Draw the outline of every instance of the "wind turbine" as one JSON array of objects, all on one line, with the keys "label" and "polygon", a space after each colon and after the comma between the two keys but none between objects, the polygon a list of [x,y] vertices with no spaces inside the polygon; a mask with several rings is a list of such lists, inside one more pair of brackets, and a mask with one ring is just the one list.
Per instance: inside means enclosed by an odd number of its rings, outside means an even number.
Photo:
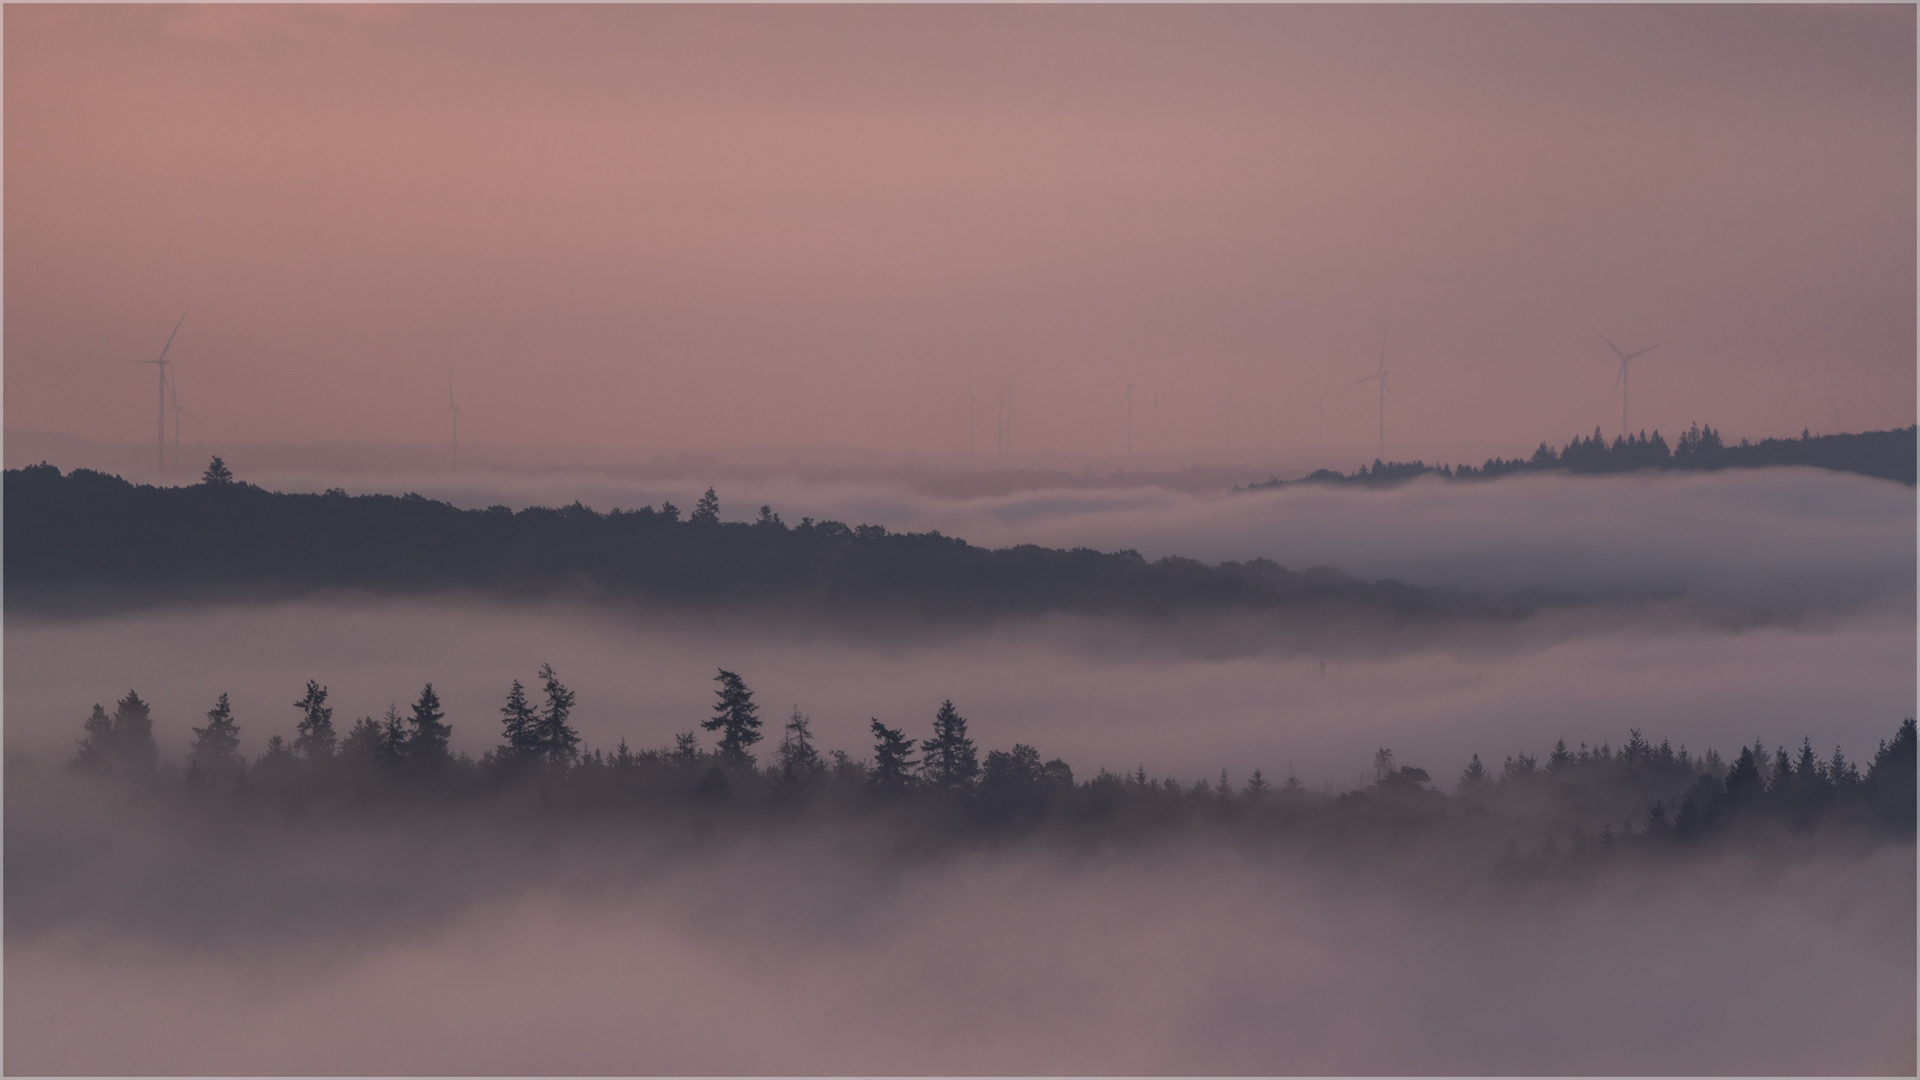
[{"label": "wind turbine", "polygon": [[1616,378],[1616,387],[1622,392],[1622,418],[1621,437],[1625,438],[1629,435],[1628,416],[1628,388],[1630,384],[1630,362],[1660,347],[1664,340],[1631,353],[1624,352],[1596,329],[1596,333],[1620,360]]},{"label": "wind turbine", "polygon": [[1388,371],[1385,367],[1386,343],[1386,336],[1383,332],[1383,340],[1378,367],[1374,373],[1340,388],[1342,391],[1372,381],[1378,381],[1378,394],[1379,454],[1384,459],[1384,407],[1386,398],[1391,392],[1388,386]]},{"label": "wind turbine", "polygon": [[462,412],[455,401],[453,387],[453,379],[450,372],[449,377],[449,408],[441,414],[441,419],[451,418],[452,423],[451,432],[451,452],[453,464],[457,468],[458,458],[458,422]]},{"label": "wind turbine", "polygon": [[[1137,383],[1124,382],[1103,382],[1096,384],[1096,388],[1100,388],[1118,386],[1122,388],[1125,412],[1124,445],[1125,456],[1131,458],[1133,454],[1133,434],[1134,424],[1133,393]],[[1158,391],[1155,391],[1155,400],[1157,404]]]},{"label": "wind turbine", "polygon": [[180,443],[181,421],[182,417],[194,415],[184,409],[178,402],[177,389],[177,376],[170,383],[169,391],[173,416],[173,442],[174,456],[176,463],[180,460]]},{"label": "wind turbine", "polygon": [[159,472],[164,474],[165,464],[165,440],[169,382],[167,372],[167,354],[191,305],[184,311],[156,360],[119,360],[114,362],[156,365],[158,370],[158,387],[156,453],[156,465]]}]

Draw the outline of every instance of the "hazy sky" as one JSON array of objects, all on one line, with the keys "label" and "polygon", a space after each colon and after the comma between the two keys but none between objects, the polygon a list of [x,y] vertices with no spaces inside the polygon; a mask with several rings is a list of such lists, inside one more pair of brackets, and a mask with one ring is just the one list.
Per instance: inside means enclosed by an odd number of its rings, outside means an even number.
[{"label": "hazy sky", "polygon": [[[459,380],[464,439],[712,447],[763,442],[949,452],[967,447],[969,393],[984,401],[1016,375],[1014,449],[1114,453],[1125,444],[1121,384],[1133,381],[1138,450],[1373,441],[1377,429],[1372,388],[1336,389],[1370,372],[1388,335],[1388,441],[1538,440],[1620,425],[1614,363],[1595,328],[1629,349],[1666,339],[1632,374],[1634,427],[1713,422],[1734,437],[1907,425],[1915,416],[1915,18],[1912,6],[1790,7],[362,7],[9,6],[5,13],[5,423],[119,441],[152,437],[153,371],[103,361],[152,358],[185,305],[194,305],[174,348],[188,440],[439,439],[449,372]],[[993,414],[981,407],[976,445],[993,446]]]}]

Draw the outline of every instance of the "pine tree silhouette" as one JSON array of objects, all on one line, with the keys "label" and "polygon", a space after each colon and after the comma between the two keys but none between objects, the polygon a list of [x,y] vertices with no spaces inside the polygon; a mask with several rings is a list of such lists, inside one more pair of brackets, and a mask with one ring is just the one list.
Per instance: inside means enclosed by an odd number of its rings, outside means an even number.
[{"label": "pine tree silhouette", "polygon": [[755,759],[748,749],[762,738],[759,729],[761,725],[751,693],[740,676],[722,668],[714,678],[720,685],[712,718],[702,722],[704,730],[723,732],[718,750],[726,764],[737,767],[750,766]]},{"label": "pine tree silhouette", "polygon": [[233,718],[228,694],[223,691],[212,709],[207,712],[207,726],[193,728],[194,739],[189,752],[190,768],[207,780],[238,775],[243,766],[243,760],[238,751],[239,729]]},{"label": "pine tree silhouette", "polygon": [[309,761],[329,761],[335,753],[336,738],[331,719],[333,710],[325,705],[329,691],[312,680],[308,680],[305,695],[301,700],[294,703],[294,707],[302,710],[303,717],[298,724],[294,750]]},{"label": "pine tree silhouette", "polygon": [[903,730],[886,728],[877,718],[871,718],[870,728],[875,738],[875,752],[874,763],[868,777],[868,784],[872,790],[886,794],[897,794],[912,787],[912,776],[914,741],[904,737]]},{"label": "pine tree silhouette", "polygon": [[431,684],[427,683],[413,706],[409,720],[411,730],[406,734],[405,759],[409,765],[432,768],[444,765],[449,759],[448,743],[452,726],[445,723],[441,703]]},{"label": "pine tree silhouette", "polygon": [[967,721],[958,713],[951,700],[943,702],[936,715],[933,738],[921,743],[923,778],[930,787],[948,790],[970,790],[978,780],[980,769],[974,743],[967,736]]},{"label": "pine tree silhouette", "polygon": [[546,702],[538,717],[537,730],[539,753],[551,765],[568,765],[574,761],[578,752],[579,734],[568,722],[575,700],[575,693],[560,683],[550,664],[543,664],[538,676],[543,680]]}]

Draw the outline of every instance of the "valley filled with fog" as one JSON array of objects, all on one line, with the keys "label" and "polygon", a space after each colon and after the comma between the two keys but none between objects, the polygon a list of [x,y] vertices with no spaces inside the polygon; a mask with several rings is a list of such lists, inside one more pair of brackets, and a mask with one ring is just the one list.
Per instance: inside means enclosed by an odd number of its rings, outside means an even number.
[{"label": "valley filled with fog", "polygon": [[[563,831],[451,811],[377,824],[273,815],[233,825],[179,818],[64,770],[89,708],[135,690],[150,703],[161,757],[178,763],[215,697],[228,693],[249,760],[276,734],[291,740],[306,679],[329,686],[341,729],[436,686],[457,751],[478,758],[499,743],[507,685],[550,662],[579,696],[573,719],[587,747],[663,750],[710,715],[716,669],[741,673],[770,726],[800,709],[823,747],[868,756],[872,718],[922,739],[943,699],[960,707],[982,752],[1026,742],[1088,779],[1101,769],[1243,785],[1254,769],[1329,793],[1364,787],[1381,746],[1449,792],[1468,762],[1646,737],[1729,758],[1743,746],[1813,747],[1864,762],[1915,707],[1914,492],[1894,483],[1791,468],[1682,477],[1546,477],[1363,490],[1300,488],[1195,496],[1145,489],[942,500],[897,489],[804,484],[719,491],[726,520],[758,511],[943,532],[990,546],[1036,543],[1314,566],[1499,595],[1534,588],[1568,597],[1522,616],[1404,621],[1361,614],[1189,614],[1163,620],[1050,614],[955,626],[878,616],[656,610],[611,603],[326,593],[268,603],[153,606],[86,615],[10,610],[6,624],[9,1071],[96,1072],[574,1072],[1872,1072],[1913,1068],[1913,846],[1794,841],[1504,887],[1462,869],[1443,844],[1362,846],[1335,859],[1249,849],[1202,833],[1100,843],[1033,840],[918,847],[876,823],[727,831],[614,819]],[[602,475],[419,477],[421,491],[466,505],[693,503],[699,490],[625,487]]]}]

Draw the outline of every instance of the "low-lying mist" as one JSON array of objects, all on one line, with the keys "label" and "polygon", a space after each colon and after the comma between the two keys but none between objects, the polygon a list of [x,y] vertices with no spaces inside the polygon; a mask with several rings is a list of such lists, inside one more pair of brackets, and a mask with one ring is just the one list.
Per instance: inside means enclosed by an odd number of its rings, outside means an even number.
[{"label": "low-lying mist", "polygon": [[[724,520],[751,520],[764,503],[793,523],[805,516],[919,532],[935,530],[990,548],[1023,543],[1184,556],[1211,562],[1266,557],[1294,570],[1326,564],[1368,579],[1390,577],[1417,585],[1503,591],[1533,587],[1612,597],[1687,596],[1754,609],[1841,609],[1889,605],[1911,612],[1915,587],[1915,491],[1896,483],[1807,468],[1770,468],[1709,473],[1618,476],[1529,475],[1488,482],[1447,482],[1430,478],[1380,490],[1314,486],[1196,495],[1155,488],[1025,491],[992,498],[944,499],[896,486],[804,482],[790,477],[716,482]],[[339,483],[351,492],[418,493],[466,507],[584,504],[603,511],[672,502],[690,508],[703,486],[685,481],[644,481],[609,472],[556,471],[333,476],[298,472],[247,478],[279,491],[319,491]]]},{"label": "low-lying mist", "polygon": [[1824,837],[1728,848],[1681,859],[1623,859],[1571,878],[1505,883],[1467,868],[1445,844],[1349,851],[1329,860],[1183,834],[1092,845],[1042,839],[918,849],[882,821],[716,832],[624,821],[567,828],[428,812],[390,818],[218,817],[55,771],[12,769],[7,792],[6,1069],[25,1073],[1204,1073],[1911,1073],[1914,1060],[1914,855],[1911,843],[1829,844]]},{"label": "low-lying mist", "polygon": [[1485,630],[1398,641],[1329,627],[1268,646],[1229,620],[1159,627],[1077,617],[1006,621],[979,632],[862,634],[764,619],[646,615],[583,607],[335,598],[257,606],[163,609],[73,621],[15,614],[6,626],[7,750],[51,762],[70,756],[89,708],[136,690],[152,704],[161,753],[178,759],[219,693],[230,692],[245,754],[258,755],[270,734],[291,739],[305,680],[329,686],[340,729],[435,686],[453,725],[452,747],[477,757],[500,741],[500,710],[511,679],[527,682],[549,661],[580,697],[573,720],[590,746],[663,747],[710,715],[716,669],[740,672],[774,723],[795,706],[812,716],[822,746],[866,754],[870,716],[920,738],[942,699],[957,703],[983,750],[1024,742],[1067,760],[1080,775],[1138,766],[1195,780],[1227,768],[1237,782],[1256,767],[1277,780],[1291,769],[1309,786],[1351,783],[1382,744],[1448,783],[1476,752],[1490,762],[1520,750],[1541,755],[1556,741],[1621,744],[1630,727],[1693,749],[1794,745],[1809,735],[1824,754],[1838,743],[1857,761],[1914,709],[1915,628],[1911,618],[1879,613],[1806,625],[1714,630],[1660,608],[1547,614]]}]

